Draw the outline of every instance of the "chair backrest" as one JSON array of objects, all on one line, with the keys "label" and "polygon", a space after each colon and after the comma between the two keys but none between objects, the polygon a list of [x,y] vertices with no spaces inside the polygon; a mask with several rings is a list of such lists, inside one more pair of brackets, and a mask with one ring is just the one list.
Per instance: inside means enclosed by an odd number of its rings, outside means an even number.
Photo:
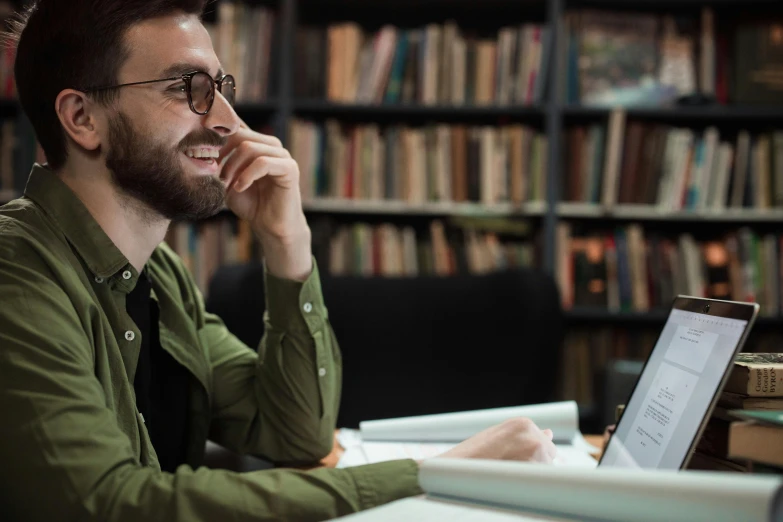
[{"label": "chair backrest", "polygon": [[[341,409],[338,420],[339,426],[354,427],[362,420],[537,403],[554,400],[564,326],[557,288],[551,276],[535,270],[515,270],[479,276],[400,278],[366,278],[322,276],[322,286],[330,321],[341,349],[344,369]],[[221,316],[230,330],[251,347],[256,347],[263,333],[263,325],[260,319],[264,304],[262,267],[254,266],[222,267],[211,281],[207,309]]]},{"label": "chair backrest", "polygon": [[608,361],[604,374],[604,396],[602,402],[602,422],[604,426],[616,423],[615,422],[616,407],[621,404],[626,404],[638,380],[644,365],[644,361],[626,360],[617,359]]}]

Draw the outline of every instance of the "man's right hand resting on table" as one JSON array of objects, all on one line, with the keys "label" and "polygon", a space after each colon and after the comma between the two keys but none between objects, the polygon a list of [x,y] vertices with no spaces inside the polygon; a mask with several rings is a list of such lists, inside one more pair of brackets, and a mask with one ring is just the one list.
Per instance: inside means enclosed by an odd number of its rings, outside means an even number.
[{"label": "man's right hand resting on table", "polygon": [[525,418],[514,418],[487,429],[464,441],[450,450],[438,456],[444,458],[471,458],[528,461],[542,463],[551,463],[556,455],[557,451],[553,441],[553,432],[549,429],[540,429],[532,420]]}]

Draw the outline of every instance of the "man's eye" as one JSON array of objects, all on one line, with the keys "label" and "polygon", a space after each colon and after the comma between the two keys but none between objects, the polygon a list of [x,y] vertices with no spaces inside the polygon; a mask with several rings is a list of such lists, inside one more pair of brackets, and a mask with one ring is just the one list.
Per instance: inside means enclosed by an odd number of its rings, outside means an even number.
[{"label": "man's eye", "polygon": [[179,84],[175,84],[168,88],[168,92],[169,91],[173,93],[185,93],[186,91],[186,87],[184,83],[177,83]]}]

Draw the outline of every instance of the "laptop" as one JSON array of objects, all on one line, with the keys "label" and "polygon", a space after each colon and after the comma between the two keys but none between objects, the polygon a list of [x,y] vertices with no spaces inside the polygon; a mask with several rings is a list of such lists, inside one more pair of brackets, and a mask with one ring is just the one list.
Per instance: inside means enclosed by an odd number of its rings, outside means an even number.
[{"label": "laptop", "polygon": [[693,449],[700,437],[731,371],[735,357],[744,344],[758,314],[759,304],[681,296],[675,299],[663,329],[643,368],[597,467],[624,467],[680,470],[687,466]]}]

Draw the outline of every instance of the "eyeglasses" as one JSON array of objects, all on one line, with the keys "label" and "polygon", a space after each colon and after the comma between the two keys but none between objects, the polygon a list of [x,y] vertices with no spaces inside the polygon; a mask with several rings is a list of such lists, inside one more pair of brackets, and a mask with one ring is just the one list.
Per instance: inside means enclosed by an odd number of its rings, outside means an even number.
[{"label": "eyeglasses", "polygon": [[184,88],[187,95],[190,108],[193,112],[199,115],[206,115],[212,107],[215,96],[215,89],[219,90],[229,104],[233,107],[236,97],[236,86],[234,77],[230,75],[224,75],[214,80],[207,72],[195,71],[175,77],[109,86],[86,89],[85,92],[95,92],[129,86],[147,84],[167,81],[182,80],[184,84]]}]

